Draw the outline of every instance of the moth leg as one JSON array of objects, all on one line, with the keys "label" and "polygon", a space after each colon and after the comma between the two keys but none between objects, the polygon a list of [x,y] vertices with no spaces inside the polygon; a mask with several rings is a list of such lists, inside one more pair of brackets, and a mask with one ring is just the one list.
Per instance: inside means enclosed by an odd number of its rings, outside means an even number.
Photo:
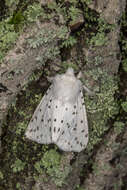
[{"label": "moth leg", "polygon": [[[93,94],[95,93],[90,90],[84,85],[83,84],[83,89],[90,95],[95,95]],[[77,76],[77,79],[81,79],[82,75],[82,72],[80,71]]]}]

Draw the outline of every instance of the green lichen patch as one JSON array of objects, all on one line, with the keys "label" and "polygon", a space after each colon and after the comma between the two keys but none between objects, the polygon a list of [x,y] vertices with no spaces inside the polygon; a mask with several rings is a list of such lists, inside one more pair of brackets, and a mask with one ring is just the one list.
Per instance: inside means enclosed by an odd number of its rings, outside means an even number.
[{"label": "green lichen patch", "polygon": [[127,112],[127,101],[125,101],[121,103],[121,105],[124,111]]},{"label": "green lichen patch", "polygon": [[[58,28],[55,25],[54,28],[46,27],[48,28],[43,29],[34,36],[29,37],[26,41],[28,45],[31,49],[36,49],[40,47],[43,47],[43,54],[41,54],[36,57],[36,62],[37,60],[38,65],[43,65],[43,66],[47,63],[52,61],[55,62],[55,60],[61,59],[60,58],[60,49],[66,38],[67,40],[67,38],[69,31],[67,27],[66,26],[62,26]],[[70,42],[71,46],[73,42]],[[58,46],[58,43],[60,44],[62,44]]]},{"label": "green lichen patch", "polygon": [[121,22],[121,26],[120,41],[120,45],[122,56],[122,66],[124,71],[127,72],[127,42],[126,33],[127,25],[126,21],[127,19],[127,15],[126,11],[125,11],[122,16]]},{"label": "green lichen patch", "polygon": [[21,171],[24,170],[25,164],[26,163],[20,160],[21,159],[16,159],[15,161],[11,166],[13,172],[16,173]]},{"label": "green lichen patch", "polygon": [[1,62],[4,56],[7,51],[15,42],[18,36],[18,35],[14,30],[14,25],[9,24],[8,21],[9,20],[4,20],[6,21],[1,21],[0,24],[0,40],[1,38],[0,43],[0,62]]},{"label": "green lichen patch", "polygon": [[124,123],[120,121],[115,121],[114,124],[115,129],[114,127],[114,129],[117,134],[120,134],[125,128],[125,123]]},{"label": "green lichen patch", "polygon": [[[117,100],[115,100],[114,95],[118,89],[117,83],[114,78],[113,76],[109,76],[109,74],[100,70],[100,72],[98,72],[98,69],[94,69],[86,73],[90,76],[95,80],[99,80],[100,78],[100,86],[97,87],[99,88],[95,88],[95,94],[94,96],[90,98],[86,96],[85,99],[85,101],[89,118],[90,134],[90,138],[88,148],[89,150],[92,149],[95,144],[99,143],[102,138],[103,134],[109,129],[107,123],[109,119],[110,118],[114,118],[114,116],[118,114],[119,110],[119,106],[118,105]],[[91,113],[90,115],[89,117],[89,113]]]},{"label": "green lichen patch", "polygon": [[91,36],[91,38],[87,39],[87,43],[92,46],[102,46],[106,45],[106,44],[108,41],[107,33],[108,33],[115,29],[115,26],[112,24],[105,23],[107,22],[103,19],[101,19],[100,17],[95,20],[97,20],[96,33],[95,32],[93,33],[92,31]]},{"label": "green lichen patch", "polygon": [[50,176],[52,181],[58,186],[62,186],[65,182],[65,179],[68,175],[70,171],[70,168],[66,166],[65,166],[63,171],[63,167],[61,167],[62,159],[61,155],[55,150],[53,149],[48,150],[50,151],[45,152],[41,160],[36,162],[34,166],[37,171],[41,174],[45,172],[44,171]]},{"label": "green lichen patch", "polygon": [[[29,24],[30,23],[36,22],[40,17],[43,18],[45,18],[46,16],[45,12],[44,11],[44,10],[39,3],[33,3],[33,4],[28,6],[26,11],[24,11],[24,14],[23,14],[26,20],[26,25],[28,21]],[[48,16],[46,17],[48,18]]]},{"label": "green lichen patch", "polygon": [[93,36],[90,41],[90,45],[98,46],[102,46],[105,45],[108,39],[105,35],[104,33],[97,33],[96,36]]},{"label": "green lichen patch", "polygon": [[0,179],[2,180],[4,177],[2,172],[0,170]]},{"label": "green lichen patch", "polygon": [[17,7],[20,3],[18,0],[16,1],[11,0],[11,1],[6,0],[6,3],[7,5],[10,9],[10,16],[9,16],[5,19],[3,19],[0,23],[0,40],[1,38],[0,45],[0,63],[2,62],[8,50],[15,44],[16,40],[18,37],[22,32],[25,27],[29,25],[37,22],[41,18],[42,20],[46,19],[50,19],[49,18],[48,14],[47,16],[43,9],[39,3],[34,3],[31,5],[29,5],[29,2],[25,3],[21,3],[20,7],[20,8],[17,9]]}]

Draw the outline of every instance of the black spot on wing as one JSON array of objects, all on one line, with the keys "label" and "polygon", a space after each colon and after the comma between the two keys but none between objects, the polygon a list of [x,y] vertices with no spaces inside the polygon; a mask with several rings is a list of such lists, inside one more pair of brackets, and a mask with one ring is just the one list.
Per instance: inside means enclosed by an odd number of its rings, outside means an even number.
[{"label": "black spot on wing", "polygon": [[39,130],[39,126],[37,126],[37,130]]},{"label": "black spot on wing", "polygon": [[63,120],[61,120],[61,123],[63,123]]},{"label": "black spot on wing", "polygon": [[50,117],[48,120],[48,124],[51,120],[51,119]]},{"label": "black spot on wing", "polygon": [[81,120],[81,123],[83,123],[83,120]]},{"label": "black spot on wing", "polygon": [[58,133],[60,130],[60,128],[58,128]]},{"label": "black spot on wing", "polygon": [[56,122],[57,121],[55,117],[54,122]]},{"label": "black spot on wing", "polygon": [[67,127],[70,128],[69,122],[68,124],[67,122]]},{"label": "black spot on wing", "polygon": [[81,148],[83,146],[81,142],[80,143]]}]

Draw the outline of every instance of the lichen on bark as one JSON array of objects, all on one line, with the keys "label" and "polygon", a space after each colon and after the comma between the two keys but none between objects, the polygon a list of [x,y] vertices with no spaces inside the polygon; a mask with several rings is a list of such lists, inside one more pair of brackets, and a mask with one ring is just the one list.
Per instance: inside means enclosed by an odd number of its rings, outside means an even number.
[{"label": "lichen on bark", "polygon": [[[83,179],[83,188],[92,190],[91,178],[83,170],[90,172],[89,167],[93,167],[95,179],[98,174],[98,162],[93,160],[98,145],[102,142],[106,144],[109,139],[105,137],[111,126],[109,121],[115,118],[119,111],[119,105],[114,95],[118,89],[117,74],[119,68],[120,60],[119,56],[120,52],[118,41],[120,27],[118,23],[125,6],[125,1],[111,0],[108,1],[98,0],[96,2],[83,0],[79,3],[74,0],[72,1],[39,1],[39,10],[37,6],[31,5],[25,13],[30,21],[25,27],[24,31],[19,38],[14,49],[10,50],[1,66],[2,84],[7,87],[7,91],[1,93],[4,98],[4,105],[1,98],[1,107],[4,108],[7,116],[5,123],[1,122],[3,132],[2,135],[3,139],[2,144],[2,162],[4,159],[4,167],[0,170],[1,186],[7,189],[39,189],[69,189],[80,189],[80,184]],[[89,144],[85,150],[77,155],[73,153],[64,153],[53,145],[39,145],[34,142],[29,141],[25,139],[24,134],[33,112],[40,101],[49,84],[44,78],[44,76],[54,75],[58,72],[63,72],[68,66],[72,66],[76,72],[82,70],[82,82],[95,93],[90,97],[86,95],[84,97],[87,111],[89,126]],[[8,105],[12,105],[11,106],[7,115]],[[42,6],[43,14],[39,11]],[[110,170],[108,162],[107,170]],[[3,120],[3,111],[1,117]],[[102,153],[98,156],[105,155]],[[102,139],[105,138],[105,143]],[[32,19],[30,16],[32,13]]]}]

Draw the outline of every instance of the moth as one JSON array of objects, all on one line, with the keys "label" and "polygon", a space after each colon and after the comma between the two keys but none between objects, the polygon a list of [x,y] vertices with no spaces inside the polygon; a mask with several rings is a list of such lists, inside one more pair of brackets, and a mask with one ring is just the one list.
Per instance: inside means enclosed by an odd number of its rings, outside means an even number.
[{"label": "moth", "polygon": [[83,90],[83,86],[80,80],[74,75],[74,71],[72,68],[68,68],[65,74],[58,74],[52,79],[52,83],[35,111],[29,124],[25,134],[27,138],[41,144],[48,144],[53,143],[57,145],[61,150],[66,151],[70,151],[79,152],[83,150],[86,146],[88,142],[88,125],[86,112],[82,90]]}]

